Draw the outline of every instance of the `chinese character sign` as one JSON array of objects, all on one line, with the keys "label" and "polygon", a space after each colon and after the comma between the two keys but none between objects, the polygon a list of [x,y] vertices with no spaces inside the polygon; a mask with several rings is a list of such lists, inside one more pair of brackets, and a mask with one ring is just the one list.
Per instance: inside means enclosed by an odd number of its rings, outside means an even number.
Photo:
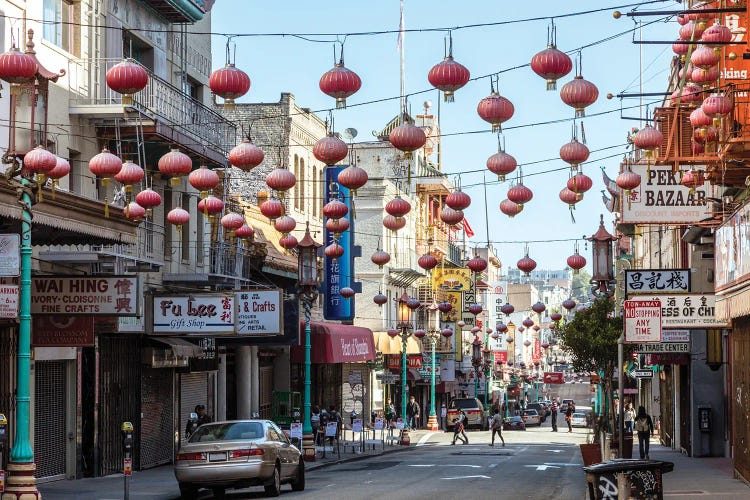
[{"label": "chinese character sign", "polygon": [[[355,229],[355,222],[352,216],[352,203],[350,190],[338,183],[338,175],[347,165],[337,165],[325,167],[325,202],[335,198],[346,204],[349,210],[348,219],[350,223],[349,229],[341,233],[338,239],[338,244],[343,248],[344,252],[342,256],[336,259],[324,256],[324,301],[323,310],[324,318],[328,320],[353,320],[355,310],[355,297],[345,298],[340,294],[340,289],[353,286],[353,233]],[[325,246],[332,244],[334,240],[334,234],[326,228],[324,232]]]},{"label": "chinese character sign", "polygon": [[648,270],[638,269],[636,270],[625,270],[625,276],[626,292],[644,293],[651,292],[690,292],[690,269],[662,269]]}]

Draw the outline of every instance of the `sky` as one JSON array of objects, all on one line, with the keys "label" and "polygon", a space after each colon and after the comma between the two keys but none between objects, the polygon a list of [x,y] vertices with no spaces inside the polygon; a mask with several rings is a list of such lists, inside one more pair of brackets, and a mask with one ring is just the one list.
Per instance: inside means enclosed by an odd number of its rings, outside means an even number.
[{"label": "sky", "polygon": [[[431,67],[443,59],[446,33],[433,28],[452,28],[454,58],[470,70],[472,78],[500,72],[499,92],[514,103],[515,115],[502,127],[506,150],[523,166],[524,183],[535,196],[513,220],[500,212],[498,206],[505,197],[511,182],[486,184],[488,220],[485,216],[484,181],[496,181],[496,176],[486,171],[485,160],[497,151],[498,137],[476,113],[476,104],[490,93],[490,78],[475,79],[456,92],[454,103],[440,103],[443,171],[461,183],[474,202],[465,212],[479,245],[491,241],[505,267],[515,267],[528,241],[529,255],[539,263],[537,269],[562,269],[574,248],[574,241],[551,241],[576,239],[595,233],[602,213],[611,232],[613,217],[603,205],[600,191],[604,189],[600,167],[604,167],[611,178],[616,178],[629,130],[640,122],[621,119],[621,115],[639,117],[646,109],[620,109],[639,105],[639,98],[607,100],[607,93],[638,92],[642,81],[643,92],[666,92],[672,50],[670,45],[636,45],[632,33],[581,50],[582,75],[599,88],[599,99],[586,110],[587,115],[604,114],[584,118],[585,138],[592,155],[582,169],[595,183],[574,211],[575,223],[558,195],[569,177],[567,165],[559,159],[559,148],[570,140],[574,111],[559,99],[559,89],[574,76],[573,72],[558,82],[558,91],[546,91],[546,83],[527,66],[509,70],[529,63],[533,55],[546,47],[550,17],[555,17],[558,48],[567,52],[636,27],[634,19],[643,20],[643,40],[674,40],[679,26],[673,19],[660,23],[661,17],[612,17],[616,7],[624,13],[632,10],[637,2],[595,0],[518,2],[469,0],[462,2],[405,0],[405,29],[422,31],[405,33],[405,78],[407,95],[431,89],[426,77]],[[275,35],[235,37],[237,66],[247,72],[253,82],[250,91],[237,102],[278,102],[281,92],[292,92],[299,106],[318,111],[333,108],[333,99],[320,92],[318,78],[333,66],[333,45],[337,38],[345,43],[345,65],[362,77],[362,89],[347,100],[348,108],[334,111],[336,131],[351,127],[359,130],[357,140],[372,141],[371,131],[379,130],[399,112],[400,66],[396,33],[343,37],[347,33],[399,30],[399,0],[333,2],[218,0],[212,8],[212,32]],[[422,113],[424,101],[429,100],[435,113],[441,96],[434,90],[409,97],[412,115]],[[679,9],[681,5],[671,1],[640,2],[639,11]],[[214,69],[224,61],[226,37],[213,36]],[[591,265],[591,249],[580,242],[580,250]],[[602,12],[573,16],[567,14],[604,8]],[[500,25],[465,27],[470,25],[516,21]],[[300,38],[289,34],[326,34]],[[654,103],[657,98],[648,97],[643,104]],[[548,17],[526,23],[518,20]],[[556,120],[565,120],[555,124],[538,124]]]}]

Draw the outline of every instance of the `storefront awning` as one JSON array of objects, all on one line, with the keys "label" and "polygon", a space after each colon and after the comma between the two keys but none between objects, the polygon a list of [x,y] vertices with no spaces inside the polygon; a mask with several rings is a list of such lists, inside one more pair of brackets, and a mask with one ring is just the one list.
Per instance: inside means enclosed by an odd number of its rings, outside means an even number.
[{"label": "storefront awning", "polygon": [[[386,332],[374,332],[375,344],[377,351],[383,354],[402,354],[402,341],[400,337],[395,337],[391,338]],[[422,351],[420,342],[413,337],[409,337],[407,341],[407,354],[420,354]]]},{"label": "storefront awning", "polygon": [[150,340],[169,346],[176,357],[179,358],[200,357],[204,355],[204,352],[202,347],[183,339],[172,337],[149,337]]},{"label": "storefront awning", "polygon": [[[351,363],[355,362],[374,361],[376,353],[374,340],[372,331],[366,328],[336,323],[320,322],[312,322],[311,327],[311,362],[318,364]],[[300,323],[300,341],[302,345],[292,346],[291,353],[291,361],[295,363],[304,363],[304,323]]]}]

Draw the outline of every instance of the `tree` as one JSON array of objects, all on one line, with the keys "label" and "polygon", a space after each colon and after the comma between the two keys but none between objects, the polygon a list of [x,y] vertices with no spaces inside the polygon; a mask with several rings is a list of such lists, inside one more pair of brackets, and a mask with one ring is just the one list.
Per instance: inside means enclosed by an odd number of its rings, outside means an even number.
[{"label": "tree", "polygon": [[576,274],[574,274],[571,283],[571,294],[579,303],[588,301],[591,276],[587,271],[582,269]]},{"label": "tree", "polygon": [[[612,394],[613,380],[616,373],[618,340],[623,331],[623,319],[614,315],[614,302],[609,298],[598,298],[587,308],[577,311],[572,320],[560,326],[559,333],[564,350],[570,353],[573,366],[576,371],[593,372],[600,374],[606,401],[604,406],[608,409],[607,416],[607,424],[614,424],[614,410],[612,402]],[[606,425],[610,430],[613,425]],[[598,438],[598,432],[594,438]]]}]

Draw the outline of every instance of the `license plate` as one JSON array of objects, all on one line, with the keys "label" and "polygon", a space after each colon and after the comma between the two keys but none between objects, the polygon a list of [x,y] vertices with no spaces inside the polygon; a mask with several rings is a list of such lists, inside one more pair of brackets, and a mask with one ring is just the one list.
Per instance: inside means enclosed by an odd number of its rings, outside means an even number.
[{"label": "license plate", "polygon": [[227,456],[226,452],[212,452],[214,453],[209,453],[209,460],[210,462],[221,461],[226,461],[227,457]]}]

